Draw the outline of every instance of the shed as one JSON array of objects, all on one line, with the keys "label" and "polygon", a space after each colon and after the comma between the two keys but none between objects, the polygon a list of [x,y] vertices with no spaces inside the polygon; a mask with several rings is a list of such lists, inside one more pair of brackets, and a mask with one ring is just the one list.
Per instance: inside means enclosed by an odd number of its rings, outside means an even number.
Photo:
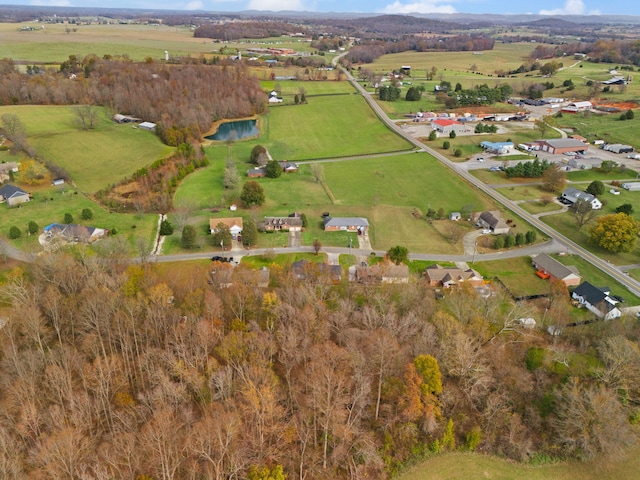
[{"label": "shed", "polygon": [[539,140],[534,143],[538,146],[540,151],[546,152],[552,154],[562,154],[570,152],[575,152],[584,153],[587,151],[589,146],[584,142],[574,138],[562,138],[560,139]]},{"label": "shed", "polygon": [[151,122],[143,122],[138,125],[141,129],[149,131],[155,131],[156,127],[156,124]]},{"label": "shed", "polygon": [[461,218],[461,213],[459,212],[451,212],[449,215],[449,219],[453,221],[459,221]]}]

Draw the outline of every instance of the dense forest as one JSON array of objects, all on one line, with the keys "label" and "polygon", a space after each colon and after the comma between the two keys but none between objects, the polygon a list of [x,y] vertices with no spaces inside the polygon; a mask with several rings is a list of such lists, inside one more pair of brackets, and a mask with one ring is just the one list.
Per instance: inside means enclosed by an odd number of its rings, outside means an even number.
[{"label": "dense forest", "polygon": [[[81,59],[72,55],[61,66],[59,71],[27,67],[27,73],[20,73],[10,59],[0,60],[0,105],[36,104],[41,105],[99,105],[108,107],[115,113],[124,113],[159,124],[158,132],[167,143],[176,145],[184,141],[185,137],[199,139],[201,134],[209,130],[212,122],[220,119],[246,117],[263,111],[266,107],[266,97],[257,79],[248,74],[246,67],[242,64],[205,65],[201,64],[177,65],[158,64],[151,61],[144,63],[134,63],[126,58],[104,59],[91,55]],[[176,134],[175,129],[180,130],[182,134]]]},{"label": "dense forest", "polygon": [[561,337],[520,327],[518,319],[532,315],[531,306],[516,303],[502,293],[485,299],[462,287],[439,301],[421,280],[403,286],[368,284],[336,285],[314,268],[301,280],[286,267],[272,266],[269,288],[261,287],[257,270],[214,262],[208,266],[131,264],[117,253],[123,251],[118,235],[97,245],[98,255],[82,250],[45,256],[23,269],[14,269],[0,291],[5,307],[0,338],[0,476],[5,479],[44,478],[232,479],[287,478],[291,480],[388,478],[409,460],[456,449],[489,452],[522,461],[615,455],[636,442],[640,394],[640,359],[638,322],[626,319],[569,328],[566,287],[556,285],[540,305],[547,323],[564,326]]}]

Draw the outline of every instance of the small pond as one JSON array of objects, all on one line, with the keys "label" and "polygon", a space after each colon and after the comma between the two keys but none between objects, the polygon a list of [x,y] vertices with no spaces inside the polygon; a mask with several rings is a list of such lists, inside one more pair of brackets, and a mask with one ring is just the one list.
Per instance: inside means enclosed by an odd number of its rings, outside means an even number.
[{"label": "small pond", "polygon": [[256,136],[260,133],[257,127],[257,122],[254,118],[253,120],[243,120],[227,122],[220,124],[215,134],[204,137],[210,140],[224,141],[231,140],[239,140],[245,138]]}]

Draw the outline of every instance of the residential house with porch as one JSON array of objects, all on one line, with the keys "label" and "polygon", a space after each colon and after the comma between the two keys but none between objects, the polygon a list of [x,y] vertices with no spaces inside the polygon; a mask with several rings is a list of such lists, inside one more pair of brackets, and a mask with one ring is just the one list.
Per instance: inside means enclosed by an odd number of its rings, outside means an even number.
[{"label": "residential house with porch", "polygon": [[585,281],[577,287],[572,293],[572,299],[576,300],[579,305],[583,306],[593,313],[599,318],[607,320],[621,317],[622,313],[620,309],[615,305],[619,302],[610,296],[610,292],[608,288],[598,288]]}]

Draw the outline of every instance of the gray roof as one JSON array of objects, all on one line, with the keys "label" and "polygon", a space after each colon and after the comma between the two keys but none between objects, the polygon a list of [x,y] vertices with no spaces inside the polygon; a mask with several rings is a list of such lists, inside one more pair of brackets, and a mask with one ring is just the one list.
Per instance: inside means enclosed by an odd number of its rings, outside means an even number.
[{"label": "gray roof", "polygon": [[595,307],[602,312],[607,313],[617,307],[613,303],[607,293],[600,289],[585,281],[578,286],[573,292],[574,296],[582,297],[584,301]]},{"label": "gray roof", "polygon": [[324,226],[339,227],[368,227],[369,225],[367,219],[360,217],[336,217],[334,218],[326,217],[324,221]]},{"label": "gray roof", "polygon": [[9,184],[0,187],[0,195],[6,199],[8,199],[17,196],[27,195],[29,194],[17,186]]},{"label": "gray roof", "polygon": [[566,266],[562,264],[545,253],[542,253],[538,255],[532,260],[537,269],[542,269],[554,277],[559,279],[563,279],[573,274],[577,274],[573,270]]},{"label": "gray roof", "polygon": [[542,141],[546,143],[555,148],[574,148],[587,149],[588,145],[581,141],[573,138],[563,138],[559,139],[555,139],[544,140]]},{"label": "gray roof", "polygon": [[579,200],[583,200],[591,203],[596,197],[593,195],[583,191],[570,187],[563,192],[562,197],[571,199],[575,202]]}]

